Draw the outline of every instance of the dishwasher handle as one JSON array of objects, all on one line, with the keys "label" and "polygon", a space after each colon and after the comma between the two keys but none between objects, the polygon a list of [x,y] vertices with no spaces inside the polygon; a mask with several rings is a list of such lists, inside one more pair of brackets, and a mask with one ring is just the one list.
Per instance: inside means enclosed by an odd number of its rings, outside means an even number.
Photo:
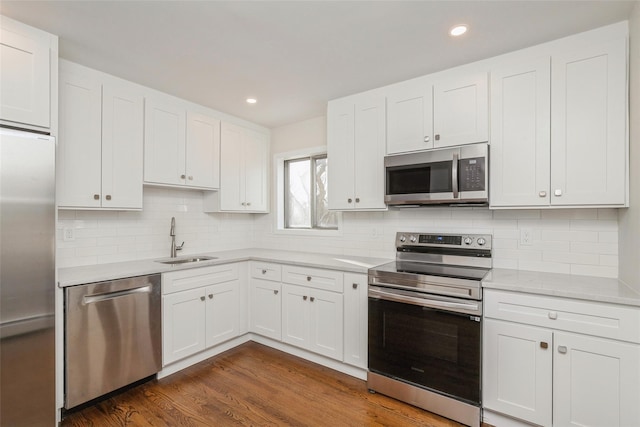
[{"label": "dishwasher handle", "polygon": [[92,295],[88,295],[83,297],[83,304],[85,305],[104,301],[116,298],[130,295],[134,294],[145,293],[151,293],[152,289],[152,285],[147,285],[145,286],[119,291],[110,292],[102,294]]}]

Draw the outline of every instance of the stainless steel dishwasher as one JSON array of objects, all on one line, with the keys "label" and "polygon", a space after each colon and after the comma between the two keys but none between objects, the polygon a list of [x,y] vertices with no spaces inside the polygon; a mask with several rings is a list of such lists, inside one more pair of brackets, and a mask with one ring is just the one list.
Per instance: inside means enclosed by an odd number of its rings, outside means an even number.
[{"label": "stainless steel dishwasher", "polygon": [[69,409],[124,386],[157,373],[161,368],[161,276],[157,274],[69,287],[65,289],[65,408]]}]

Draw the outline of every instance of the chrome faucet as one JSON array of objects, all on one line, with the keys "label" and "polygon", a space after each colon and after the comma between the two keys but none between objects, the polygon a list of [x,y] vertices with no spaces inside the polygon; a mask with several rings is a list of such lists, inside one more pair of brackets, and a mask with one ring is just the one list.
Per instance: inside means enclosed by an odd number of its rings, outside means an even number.
[{"label": "chrome faucet", "polygon": [[171,222],[170,235],[172,239],[171,244],[171,257],[175,259],[177,251],[182,250],[184,245],[184,240],[181,245],[177,246],[175,242],[175,217],[171,217]]}]

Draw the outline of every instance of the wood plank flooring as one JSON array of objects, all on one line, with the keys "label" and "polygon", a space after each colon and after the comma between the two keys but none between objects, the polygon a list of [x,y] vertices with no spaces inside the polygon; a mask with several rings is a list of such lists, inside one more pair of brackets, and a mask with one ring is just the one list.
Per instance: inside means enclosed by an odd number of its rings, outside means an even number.
[{"label": "wood plank flooring", "polygon": [[249,342],[163,379],[150,381],[77,412],[67,414],[61,425],[66,427],[79,426],[234,426],[407,426],[460,427],[460,424],[381,395],[369,393],[365,382],[330,369],[253,342]]}]

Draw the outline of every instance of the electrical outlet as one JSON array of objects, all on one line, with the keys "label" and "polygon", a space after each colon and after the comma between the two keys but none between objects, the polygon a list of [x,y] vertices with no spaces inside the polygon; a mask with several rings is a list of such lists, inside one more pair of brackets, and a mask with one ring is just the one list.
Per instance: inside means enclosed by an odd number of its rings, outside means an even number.
[{"label": "electrical outlet", "polygon": [[74,233],[74,229],[72,228],[67,227],[63,228],[63,241],[74,241],[75,239]]},{"label": "electrical outlet", "polygon": [[532,229],[526,228],[524,228],[520,230],[520,245],[523,246],[529,246],[533,245],[533,233]]}]

